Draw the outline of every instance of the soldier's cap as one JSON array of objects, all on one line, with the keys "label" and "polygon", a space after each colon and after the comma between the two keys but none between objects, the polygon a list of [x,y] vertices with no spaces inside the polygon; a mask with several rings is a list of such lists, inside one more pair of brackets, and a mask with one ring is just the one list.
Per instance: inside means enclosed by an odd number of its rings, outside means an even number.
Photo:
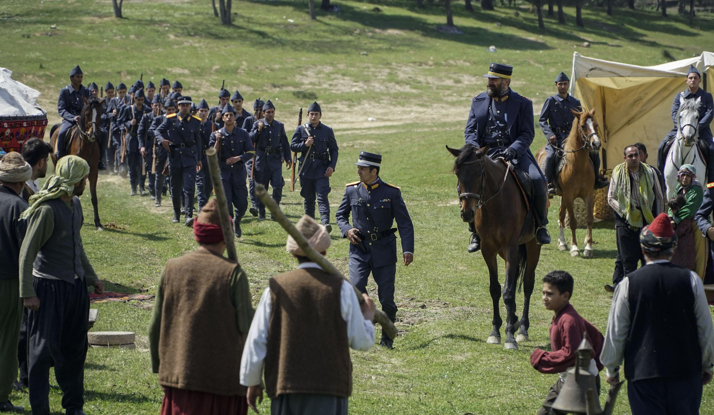
[{"label": "soldier's cap", "polygon": [[144,83],[142,82],[144,81],[138,80],[134,83],[134,89],[136,90],[145,88],[144,87]]},{"label": "soldier's cap", "polygon": [[259,98],[257,99],[256,99],[253,106],[254,110],[262,109],[262,108],[265,103]]},{"label": "soldier's cap", "polygon": [[695,66],[691,65],[690,66],[689,70],[688,68],[687,76],[692,73],[696,73],[699,77],[700,78],[701,78],[701,74],[700,73]]},{"label": "soldier's cap", "polygon": [[91,91],[92,90],[97,90],[99,89],[97,85],[95,85],[97,84],[93,82],[89,85],[88,89]]},{"label": "soldier's cap", "polygon": [[145,95],[143,89],[136,89],[135,92],[134,97],[135,99],[140,98],[145,98]]},{"label": "soldier's cap", "polygon": [[164,103],[164,107],[167,108],[172,107],[177,108],[177,106],[175,102],[173,100],[169,99]]},{"label": "soldier's cap", "polygon": [[192,104],[192,100],[190,96],[183,96],[179,98],[177,104],[181,105],[182,104]]},{"label": "soldier's cap", "polygon": [[152,89],[150,88],[156,89],[155,84],[154,86],[153,82],[149,81],[147,85],[146,84],[146,89]]},{"label": "soldier's cap", "polygon": [[382,156],[379,154],[362,151],[359,156],[358,162],[353,165],[367,167],[381,167]]},{"label": "soldier's cap", "polygon": [[224,88],[222,89],[221,89],[218,95],[219,99],[222,98],[230,97],[230,92]]},{"label": "soldier's cap", "polygon": [[240,92],[236,90],[233,94],[230,99],[232,101],[238,100],[242,100],[244,99]]},{"label": "soldier's cap", "polygon": [[308,107],[308,113],[311,112],[319,112],[321,115],[321,108],[319,104],[315,101]]},{"label": "soldier's cap", "polygon": [[193,113],[197,112],[197,108],[194,102],[193,104],[192,102],[191,106],[190,111]]},{"label": "soldier's cap", "polygon": [[161,98],[159,94],[155,94],[153,98],[151,103],[154,104],[160,104],[162,103]]},{"label": "soldier's cap", "polygon": [[104,88],[105,91],[111,90],[115,89],[112,83],[111,82],[107,82]]},{"label": "soldier's cap", "polygon": [[263,111],[265,111],[271,109],[275,109],[275,107],[271,101],[269,100],[267,100],[263,106]]},{"label": "soldier's cap", "polygon": [[178,80],[174,82],[172,86],[173,89],[179,88],[183,88],[182,84],[181,84]]},{"label": "soldier's cap", "polygon": [[171,92],[168,97],[172,100],[177,101],[181,98],[181,94],[177,92]]},{"label": "soldier's cap", "polygon": [[160,82],[160,87],[165,86],[169,86],[170,84],[170,83],[167,79],[163,78],[162,79]]},{"label": "soldier's cap", "polygon": [[512,75],[513,67],[509,65],[502,64],[496,63],[491,63],[489,68],[489,72],[482,76],[488,78],[497,78],[510,79]]},{"label": "soldier's cap", "polygon": [[222,113],[222,115],[224,115],[228,113],[233,113],[235,116],[236,112],[233,106],[229,104],[228,104],[223,108]]},{"label": "soldier's cap", "polygon": [[133,94],[134,93],[136,88],[134,87],[136,86],[131,86],[128,91],[129,94]]},{"label": "soldier's cap", "polygon": [[563,72],[559,72],[561,73],[556,77],[554,82],[556,83],[561,82],[569,82],[570,80],[567,75]]},{"label": "soldier's cap", "polygon": [[79,65],[76,66],[76,67],[72,69],[70,73],[70,77],[77,75],[83,74],[83,73]]},{"label": "soldier's cap", "polygon": [[119,85],[118,83],[117,90],[126,90],[127,88],[125,84],[124,83],[120,83]]},{"label": "soldier's cap", "polygon": [[209,106],[205,100],[206,99],[202,99],[200,103],[196,106],[197,110],[204,109],[209,109]]}]

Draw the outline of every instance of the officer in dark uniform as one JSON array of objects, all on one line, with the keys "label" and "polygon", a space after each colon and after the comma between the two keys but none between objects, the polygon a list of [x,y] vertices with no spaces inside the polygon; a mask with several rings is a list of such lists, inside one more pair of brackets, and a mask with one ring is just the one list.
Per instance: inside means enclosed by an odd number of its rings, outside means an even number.
[{"label": "officer in dark uniform", "polygon": [[58,159],[66,155],[65,138],[67,131],[76,124],[80,117],[81,112],[86,100],[90,98],[91,94],[89,90],[82,85],[83,73],[80,67],[76,66],[70,73],[70,79],[71,83],[60,91],[58,102],[58,109],[59,115],[62,119],[62,123],[59,132],[57,142],[57,155]]},{"label": "officer in dark uniform", "polygon": [[208,163],[206,153],[206,149],[208,151],[211,134],[215,128],[214,124],[211,120],[209,114],[209,107],[206,101],[202,100],[197,106],[197,115],[201,120],[201,124],[200,128],[202,145],[200,159],[203,167],[197,174],[197,189],[198,207],[199,213],[208,201],[213,190],[213,187],[208,167]]},{"label": "officer in dark uniform", "polygon": [[164,168],[167,162],[169,154],[165,147],[158,142],[158,138],[156,130],[163,124],[168,115],[176,114],[177,108],[175,101],[169,99],[165,101],[165,115],[160,115],[153,120],[150,129],[150,133],[153,132],[153,134],[156,146],[156,159],[155,168],[156,172],[155,189],[155,196],[156,198],[154,206],[159,208],[161,205],[161,197],[166,194],[165,187],[166,182],[171,180],[168,177],[164,175]]},{"label": "officer in dark uniform", "polygon": [[314,102],[308,109],[309,122],[297,127],[291,141],[291,150],[299,154],[299,177],[301,188],[301,195],[304,199],[304,210],[306,215],[314,218],[316,194],[321,221],[330,233],[332,229],[330,223],[330,208],[328,196],[331,190],[329,180],[335,169],[338,156],[338,148],[332,128],[321,123],[321,109],[318,103]]},{"label": "officer in dark uniform", "polygon": [[[539,125],[548,142],[545,148],[546,153],[545,174],[549,194],[556,195],[554,184],[558,161],[562,154],[558,149],[562,149],[565,139],[569,136],[575,117],[571,110],[582,111],[580,101],[568,94],[569,79],[565,73],[561,72],[554,80],[559,93],[547,98],[542,108],[539,120]],[[609,183],[600,174],[600,154],[596,151],[590,151],[590,159],[594,167],[596,179],[595,189],[606,187]]]},{"label": "officer in dark uniform", "polygon": [[160,99],[162,100],[162,104],[165,108],[165,102],[169,99],[168,97],[170,93],[170,83],[167,79],[163,78],[160,82],[159,87],[160,89],[158,95],[159,93]]},{"label": "officer in dark uniform", "polygon": [[247,205],[246,171],[244,166],[245,162],[253,157],[254,148],[247,132],[235,124],[235,111],[229,103],[223,110],[223,117],[224,127],[211,134],[210,146],[215,148],[218,153],[220,162],[221,179],[228,205],[228,211],[231,212],[231,205],[234,209],[234,229],[236,237],[241,238],[241,231],[240,222],[246,211]]},{"label": "officer in dark uniform", "polygon": [[245,119],[251,116],[251,114],[243,108],[244,99],[240,92],[236,90],[231,97],[231,103],[236,113],[236,125],[241,128],[244,123]]},{"label": "officer in dark uniform", "polygon": [[128,102],[127,89],[126,85],[123,83],[117,84],[117,96],[111,99],[107,106],[107,113],[108,121],[110,125],[109,129],[109,133],[112,151],[110,151],[108,158],[109,158],[113,174],[119,174],[122,167],[120,161],[121,139],[121,131],[118,122],[123,107]]},{"label": "officer in dark uniform", "polygon": [[152,130],[152,125],[157,118],[161,116],[162,112],[162,101],[159,94],[155,94],[151,104],[151,112],[144,114],[139,125],[138,134],[140,140],[141,146],[140,152],[144,160],[145,169],[148,177],[148,189],[153,201],[156,196],[156,174],[151,171],[154,164],[154,154],[158,149],[155,143],[154,131],[155,127]]},{"label": "officer in dark uniform", "polygon": [[173,223],[179,223],[181,213],[181,194],[183,194],[186,203],[185,210],[185,226],[193,226],[193,206],[194,200],[196,172],[200,170],[199,149],[204,148],[201,142],[200,119],[190,115],[191,97],[183,96],[178,103],[179,113],[168,115],[156,131],[157,140],[169,154],[169,172],[171,177],[172,201],[174,212]]},{"label": "officer in dark uniform", "polygon": [[[465,143],[478,147],[489,146],[488,155],[493,158],[501,157],[518,169],[528,173],[533,183],[535,212],[538,224],[536,238],[539,244],[549,244],[551,239],[546,227],[548,223],[547,212],[547,198],[546,182],[529,148],[534,138],[533,113],[532,101],[509,89],[513,66],[491,63],[489,71],[484,77],[488,78],[488,90],[473,99],[469,116],[465,130]],[[468,248],[469,253],[480,249],[480,240],[471,222],[472,240]]]},{"label": "officer in dark uniform", "polygon": [[121,118],[119,122],[126,134],[127,160],[129,176],[131,188],[131,196],[137,195],[137,185],[142,196],[147,195],[144,188],[145,176],[142,176],[142,158],[141,149],[144,143],[141,134],[139,134],[139,126],[145,114],[149,114],[152,110],[144,105],[145,97],[143,89],[137,89],[134,94],[134,105],[124,107]]},{"label": "officer in dark uniform", "polygon": [[178,80],[174,82],[172,86],[172,89],[174,93],[178,93],[180,96],[182,93],[183,87],[181,83]]},{"label": "officer in dark uniform", "polygon": [[[284,180],[282,174],[282,163],[286,163],[289,169],[291,165],[291,158],[290,149],[285,131],[284,124],[274,119],[275,113],[275,107],[269,99],[263,106],[264,118],[253,124],[250,135],[251,141],[256,145],[256,154],[255,167],[256,183],[261,184],[267,189],[269,184],[273,187],[272,197],[279,206],[282,197],[282,190],[284,186]],[[258,199],[259,220],[265,220],[265,206]]]},{"label": "officer in dark uniform", "polygon": [[223,127],[222,112],[226,105],[228,105],[230,101],[230,93],[227,89],[223,88],[219,91],[218,97],[219,99],[219,105],[215,106],[210,109],[208,117],[211,122],[215,124],[214,130],[217,130]]},{"label": "officer in dark uniform", "polygon": [[[402,242],[403,262],[406,267],[413,261],[414,243],[414,231],[412,222],[399,188],[383,181],[379,177],[382,155],[361,151],[357,164],[360,181],[347,184],[343,199],[336,213],[337,224],[343,236],[350,240],[349,257],[349,267],[350,281],[364,294],[370,272],[378,286],[378,294],[382,309],[392,321],[395,321],[397,309],[394,299],[397,253],[395,232],[398,230],[392,227],[395,220]],[[391,349],[394,344],[383,330],[380,345]],[[348,222],[352,213],[352,225]]]},{"label": "officer in dark uniform", "polygon": [[[251,206],[249,211],[254,217],[258,217],[258,199],[254,192],[255,184],[253,165],[255,157],[253,157],[245,163],[246,171],[248,176],[249,198],[250,196]],[[242,128],[248,132],[252,131],[252,128],[255,121],[263,118],[262,108],[265,103],[259,98],[254,101],[254,114],[246,118],[243,123]]]}]

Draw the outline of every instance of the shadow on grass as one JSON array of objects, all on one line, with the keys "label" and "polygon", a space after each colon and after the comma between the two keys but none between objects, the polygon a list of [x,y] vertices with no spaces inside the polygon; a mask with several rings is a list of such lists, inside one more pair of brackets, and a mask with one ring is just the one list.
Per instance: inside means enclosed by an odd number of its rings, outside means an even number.
[{"label": "shadow on grass", "polygon": [[461,340],[473,342],[478,343],[485,343],[485,341],[471,336],[464,335],[450,334],[438,336],[419,345],[412,347],[407,348],[410,350],[416,350],[425,349],[431,346],[431,344],[437,340],[442,339]]},{"label": "shadow on grass", "polygon": [[105,365],[93,363],[85,363],[85,366],[84,366],[86,370],[109,371],[115,371],[115,369]]},{"label": "shadow on grass", "polygon": [[274,248],[283,247],[286,245],[283,243],[271,244],[256,240],[242,240],[241,243],[247,245],[251,245],[259,247],[270,248]]},{"label": "shadow on grass", "polygon": [[121,234],[135,236],[151,241],[158,242],[170,240],[171,238],[159,235],[165,235],[167,232],[142,233],[133,232],[128,230],[120,229],[106,228],[105,226],[104,232]]},{"label": "shadow on grass", "polygon": [[141,404],[142,403],[154,403],[156,400],[144,395],[133,393],[129,394],[116,392],[105,392],[86,390],[85,393],[85,397],[87,401],[99,401],[129,403]]}]

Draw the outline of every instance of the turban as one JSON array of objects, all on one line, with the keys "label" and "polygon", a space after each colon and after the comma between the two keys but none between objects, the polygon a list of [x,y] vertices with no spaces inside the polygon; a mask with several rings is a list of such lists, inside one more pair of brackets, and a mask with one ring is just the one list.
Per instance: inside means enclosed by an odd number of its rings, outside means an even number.
[{"label": "turban", "polygon": [[686,172],[694,176],[696,176],[696,167],[690,164],[683,164],[680,168],[678,173],[680,174],[684,172]]},{"label": "turban", "polygon": [[23,183],[30,179],[32,175],[32,168],[23,158],[21,154],[17,152],[11,152],[0,159],[0,182],[9,183]]},{"label": "turban", "polygon": [[24,211],[20,218],[25,219],[29,218],[39,205],[46,201],[59,198],[63,196],[70,196],[73,194],[74,186],[88,175],[90,170],[89,166],[85,160],[77,156],[71,155],[60,158],[56,165],[55,174],[49,178],[39,192],[30,197],[28,209]]},{"label": "turban", "polygon": [[653,221],[650,225],[644,227],[641,232],[640,241],[642,248],[647,255],[658,255],[662,253],[666,253],[676,247],[677,241],[677,237],[671,224],[671,219],[664,213],[660,213]]},{"label": "turban", "polygon": [[[296,226],[302,235],[307,239],[309,244],[318,252],[324,252],[329,248],[331,241],[329,234],[324,226],[319,224],[313,219],[310,216],[304,215],[298,222]],[[293,238],[289,235],[286,245],[287,252],[296,256],[306,256],[306,255]]]},{"label": "turban", "polygon": [[194,233],[196,240],[199,244],[216,244],[224,241],[223,231],[221,227],[217,201],[214,197],[204,206],[199,214],[193,222]]}]

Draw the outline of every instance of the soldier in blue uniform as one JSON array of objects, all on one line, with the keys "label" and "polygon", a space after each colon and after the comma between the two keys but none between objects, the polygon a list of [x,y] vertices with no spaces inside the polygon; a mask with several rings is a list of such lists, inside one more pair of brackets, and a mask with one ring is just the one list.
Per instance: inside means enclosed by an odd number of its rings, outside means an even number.
[{"label": "soldier in blue uniform", "polygon": [[211,108],[208,116],[210,121],[215,124],[214,130],[217,130],[223,127],[222,114],[223,109],[229,104],[230,100],[230,93],[227,89],[223,88],[219,92],[218,96],[219,100],[219,104]]},{"label": "soldier in blue uniform", "polygon": [[143,138],[139,131],[140,124],[145,114],[149,114],[152,110],[144,105],[145,97],[143,89],[138,89],[134,94],[134,105],[124,107],[121,118],[118,122],[125,132],[127,141],[126,145],[127,149],[127,160],[129,176],[131,188],[131,196],[137,195],[137,185],[142,196],[146,195],[144,186],[145,178],[142,174],[142,155],[140,150],[143,146],[144,142]]},{"label": "soldier in blue uniform", "polygon": [[[282,198],[282,190],[284,186],[284,180],[282,174],[282,163],[286,163],[289,169],[291,165],[291,158],[290,149],[285,131],[284,124],[274,119],[275,115],[275,107],[269,99],[263,106],[264,118],[253,124],[250,137],[256,148],[256,155],[254,171],[256,176],[256,184],[262,184],[267,190],[269,183],[273,188],[272,196],[278,205]],[[259,220],[265,220],[265,206],[258,199]]]},{"label": "soldier in blue uniform", "polygon": [[241,128],[245,120],[252,115],[242,107],[243,105],[244,99],[240,92],[236,90],[231,97],[231,103],[236,113],[236,125]]},{"label": "soldier in blue uniform", "polygon": [[[482,93],[473,99],[465,131],[465,143],[478,147],[489,146],[488,155],[493,158],[501,157],[516,168],[529,174],[534,186],[534,201],[537,224],[536,239],[539,244],[549,244],[551,239],[546,227],[548,223],[547,212],[547,198],[546,182],[529,148],[534,138],[533,109],[532,101],[509,89],[513,66],[491,63],[489,71],[484,77],[488,78],[487,92]],[[469,253],[480,250],[480,240],[471,222],[472,239],[468,249]]]},{"label": "soldier in blue uniform", "polygon": [[156,131],[163,123],[168,115],[176,114],[177,110],[177,106],[174,100],[169,99],[165,101],[165,113],[156,117],[152,122],[150,129],[150,133],[153,133],[156,154],[155,171],[156,169],[155,190],[155,207],[161,207],[161,196],[166,194],[165,185],[170,179],[163,173],[168,159],[169,153],[158,141],[158,137]]},{"label": "soldier in blue uniform", "polygon": [[[397,307],[394,301],[395,281],[397,254],[395,232],[398,230],[392,227],[395,220],[402,242],[403,262],[406,267],[413,261],[414,243],[414,232],[413,225],[399,187],[386,183],[379,178],[382,156],[362,151],[356,164],[360,181],[347,184],[343,199],[336,213],[336,221],[343,237],[349,239],[349,268],[350,280],[361,292],[365,293],[370,272],[378,287],[378,294],[382,309],[393,322],[396,318]],[[393,348],[393,343],[383,330],[380,345],[389,349]],[[351,213],[352,225],[348,222]]]},{"label": "soldier in blue uniform", "polygon": [[197,173],[197,189],[198,209],[199,213],[208,201],[213,190],[213,187],[208,167],[208,163],[206,155],[206,149],[208,151],[211,134],[215,128],[213,123],[210,118],[209,111],[209,107],[206,101],[202,100],[197,106],[197,115],[201,120],[201,137],[202,145],[200,157],[203,168]]},{"label": "soldier in blue uniform", "polygon": [[177,80],[172,84],[172,89],[174,93],[178,93],[180,96],[182,93],[183,87],[181,83]]},{"label": "soldier in blue uniform", "polygon": [[301,188],[301,195],[304,199],[304,207],[305,215],[315,218],[315,208],[316,194],[321,221],[330,233],[332,229],[330,223],[330,208],[328,196],[331,190],[329,180],[335,169],[338,156],[338,148],[332,128],[321,123],[321,109],[318,103],[314,102],[308,109],[309,122],[297,127],[291,141],[291,150],[299,154],[299,177]]},{"label": "soldier in blue uniform", "polygon": [[210,146],[215,148],[218,153],[220,162],[221,179],[225,193],[230,213],[232,205],[234,214],[234,229],[236,237],[241,238],[241,231],[240,222],[246,211],[247,205],[246,171],[244,166],[245,162],[253,157],[254,148],[247,132],[236,125],[234,108],[229,104],[223,108],[223,117],[224,127],[211,134]]},{"label": "soldier in blue uniform", "polygon": [[117,96],[110,100],[107,106],[107,112],[108,122],[110,123],[109,134],[112,150],[109,155],[112,171],[115,174],[119,174],[121,169],[124,168],[120,162],[121,138],[121,130],[119,127],[118,121],[123,107],[128,104],[127,86],[123,83],[117,84]]},{"label": "soldier in blue uniform", "polygon": [[[253,157],[245,163],[246,170],[248,177],[249,199],[250,197],[251,205],[249,211],[254,217],[258,217],[258,199],[254,192],[255,184],[254,173],[252,168],[255,157]],[[255,121],[263,118],[262,108],[265,103],[259,98],[254,101],[254,114],[246,118],[243,123],[242,128],[248,132],[252,131],[252,128]]]},{"label": "soldier in blue uniform", "polygon": [[[688,88],[686,90],[675,95],[671,109],[671,116],[673,123],[673,128],[667,135],[661,143],[658,149],[658,154],[657,167],[660,172],[664,172],[666,156],[665,149],[668,145],[677,135],[678,116],[680,105],[680,97],[687,100],[701,98],[701,104],[699,108],[699,112],[698,131],[699,139],[707,143],[706,149],[709,154],[703,154],[708,161],[706,165],[711,166],[714,161],[714,145],[710,125],[714,116],[714,101],[711,94],[703,90],[699,87],[701,82],[701,75],[694,65],[689,67],[686,80]],[[707,171],[707,181],[714,181],[714,168],[708,166]]]},{"label": "soldier in blue uniform", "polygon": [[159,86],[159,90],[158,95],[159,95],[162,102],[162,104],[165,108],[165,103],[168,99],[168,98],[170,91],[170,83],[167,79],[163,78],[161,79]]},{"label": "soldier in blue uniform", "polygon": [[[556,169],[559,159],[563,155],[557,150],[563,148],[563,143],[570,133],[575,117],[571,110],[582,111],[582,107],[580,101],[568,94],[569,79],[565,73],[561,72],[554,80],[559,93],[547,98],[542,108],[539,120],[540,127],[548,142],[546,146],[545,176],[549,194],[556,195],[556,190],[554,184],[556,176]],[[590,159],[594,167],[596,180],[595,189],[606,187],[609,183],[600,174],[600,156],[598,152],[590,151]]]},{"label": "soldier in blue uniform", "polygon": [[154,130],[152,126],[154,122],[162,113],[162,101],[159,94],[155,94],[151,103],[151,112],[144,114],[139,124],[138,133],[141,147],[140,152],[144,160],[145,169],[148,177],[148,189],[153,201],[156,196],[155,188],[156,174],[151,172],[154,164],[154,155],[157,150],[155,143]]},{"label": "soldier in blue uniform", "polygon": [[58,109],[59,115],[62,119],[62,123],[59,132],[57,142],[57,155],[58,159],[66,155],[65,138],[67,131],[76,124],[80,117],[81,112],[86,100],[90,98],[91,94],[86,87],[82,85],[83,77],[83,73],[80,67],[77,66],[70,71],[70,84],[63,88],[60,92],[58,100]]},{"label": "soldier in blue uniform", "polygon": [[106,170],[107,165],[113,171],[113,158],[110,159],[109,155],[111,155],[113,150],[109,130],[112,118],[111,109],[110,111],[111,104],[114,98],[115,88],[111,82],[107,82],[104,88],[106,96],[103,105],[104,111],[101,117],[102,142],[100,144],[100,152],[102,156],[100,160],[100,170],[102,166]]},{"label": "soldier in blue uniform", "polygon": [[174,210],[173,223],[179,223],[181,213],[181,199],[182,193],[185,201],[185,226],[193,226],[193,209],[196,172],[201,169],[201,162],[199,158],[199,149],[203,148],[201,142],[200,119],[190,115],[191,97],[183,96],[178,103],[179,113],[167,115],[166,118],[156,131],[158,141],[168,153],[170,181],[172,190],[172,202]]},{"label": "soldier in blue uniform", "polygon": [[144,90],[145,94],[145,99],[147,103],[153,103],[153,99],[155,95],[156,91],[155,85],[154,85],[152,81],[149,81]]},{"label": "soldier in blue uniform", "polygon": [[100,98],[99,95],[99,90],[97,85],[95,85],[97,84],[93,82],[89,84],[88,89],[90,93],[90,96],[98,99]]}]

